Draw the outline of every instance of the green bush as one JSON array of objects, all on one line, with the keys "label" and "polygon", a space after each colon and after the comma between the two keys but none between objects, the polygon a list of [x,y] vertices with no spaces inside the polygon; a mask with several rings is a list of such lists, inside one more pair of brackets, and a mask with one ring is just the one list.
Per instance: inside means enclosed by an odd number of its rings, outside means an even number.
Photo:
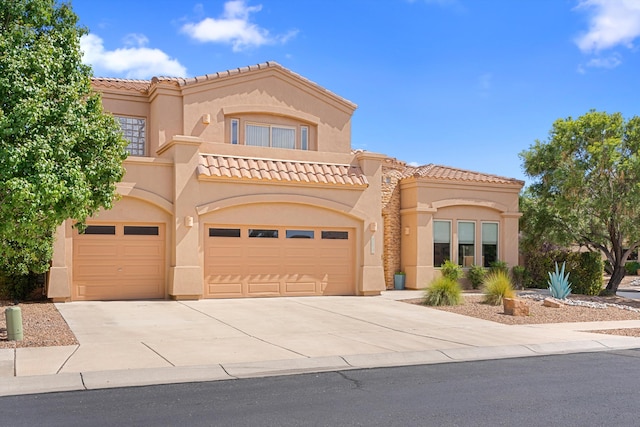
[{"label": "green bush", "polygon": [[434,306],[453,305],[458,305],[462,303],[461,289],[459,283],[446,277],[441,277],[433,280],[426,290],[423,302],[426,305]]},{"label": "green bush", "polygon": [[497,260],[492,262],[491,261],[489,271],[490,273],[494,273],[500,271],[506,273],[504,274],[508,274],[509,270],[508,264],[505,261]]},{"label": "green bush", "polygon": [[512,268],[511,272],[515,288],[523,289],[526,285],[528,276],[528,272],[524,266],[517,265]]},{"label": "green bush", "polygon": [[492,305],[498,305],[502,304],[503,298],[513,298],[515,294],[509,275],[502,271],[496,271],[489,274],[485,278],[483,290],[484,296],[483,302]]},{"label": "green bush", "polygon": [[10,275],[0,272],[0,299],[19,300],[26,300],[37,287],[43,285],[43,275],[32,273],[25,275]]},{"label": "green bush", "polygon": [[463,276],[463,272],[462,267],[458,265],[447,259],[441,266],[441,272],[442,276],[449,279],[453,281],[457,281],[459,279]]},{"label": "green bush", "polygon": [[576,294],[591,295],[598,295],[603,285],[604,264],[600,254],[597,252],[572,252],[564,250],[553,250],[551,251],[541,251],[528,254],[526,264],[528,275],[526,282],[526,287],[534,287],[543,289],[547,289],[548,272],[554,271],[556,261],[559,265],[566,261],[566,270],[571,273],[572,293]]},{"label": "green bush", "polygon": [[467,279],[471,282],[473,289],[478,289],[482,284],[487,274],[487,270],[479,265],[472,265],[469,269],[466,274]]},{"label": "green bush", "polygon": [[638,268],[639,270],[640,268],[640,263],[636,261],[630,261],[625,264],[625,270],[627,275],[637,275]]},{"label": "green bush", "polygon": [[604,264],[601,255],[596,252],[570,252],[567,258],[567,268],[571,273],[572,289],[572,293],[576,294],[591,295],[598,295],[602,289],[603,285]]}]

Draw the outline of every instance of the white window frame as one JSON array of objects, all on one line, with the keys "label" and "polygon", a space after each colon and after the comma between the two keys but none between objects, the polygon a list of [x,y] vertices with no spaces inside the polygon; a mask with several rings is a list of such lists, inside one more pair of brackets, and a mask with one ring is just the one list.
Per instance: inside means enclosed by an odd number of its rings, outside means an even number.
[{"label": "white window frame", "polygon": [[300,129],[300,149],[305,151],[309,150],[309,127],[307,126],[301,126]]},{"label": "white window frame", "polygon": [[[129,116],[121,115],[114,115],[121,129],[123,136],[129,143],[126,148],[127,152],[132,156],[146,156],[146,147],[147,143],[146,132],[146,117]],[[142,130],[135,131],[133,128],[135,120],[142,121]],[[134,132],[138,133],[134,134]]]},{"label": "white window frame", "polygon": [[230,119],[230,143],[234,145],[240,144],[239,143],[239,131],[240,123],[239,119]]},{"label": "white window frame", "polygon": [[485,265],[484,240],[484,224],[495,224],[497,228],[496,233],[496,244],[495,242],[496,250],[496,261],[500,260],[500,243],[499,245],[500,239],[500,223],[496,221],[481,221],[481,250],[482,262],[483,266],[489,266],[490,262]]},{"label": "white window frame", "polygon": [[433,256],[432,260],[434,267],[440,269],[442,262],[440,265],[436,265],[435,260],[436,255],[435,250],[436,240],[435,232],[436,222],[444,222],[449,224],[449,237],[448,241],[449,247],[449,255],[448,259],[451,260],[452,258],[452,252],[453,248],[452,241],[452,220],[448,220],[434,219],[433,222],[433,252]]},{"label": "white window frame", "polygon": [[[476,256],[476,222],[469,220],[457,220],[457,235],[458,239],[457,243],[458,253],[458,265],[465,267],[469,267],[475,264]],[[473,224],[473,239],[472,243],[461,243],[467,245],[473,245],[473,257],[472,261],[470,265],[465,265],[463,256],[460,252],[460,224]]]},{"label": "white window frame", "polygon": [[[245,125],[245,145],[250,146],[261,146],[263,145],[248,144],[248,130],[249,126],[259,127],[264,128],[268,128],[269,132],[269,140],[267,146],[273,148],[292,149],[296,149],[295,143],[296,139],[296,127],[279,125],[259,123],[247,122]],[[293,137],[293,147],[273,147],[273,128],[291,130],[294,132]]]}]

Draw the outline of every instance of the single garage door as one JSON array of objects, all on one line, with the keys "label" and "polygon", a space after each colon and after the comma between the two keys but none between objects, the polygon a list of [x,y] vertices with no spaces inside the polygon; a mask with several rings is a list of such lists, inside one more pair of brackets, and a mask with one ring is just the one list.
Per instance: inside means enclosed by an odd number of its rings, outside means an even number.
[{"label": "single garage door", "polygon": [[354,229],[226,226],[209,225],[205,229],[205,298],[226,297],[285,296],[321,295],[355,295],[354,266]]},{"label": "single garage door", "polygon": [[164,224],[101,224],[99,225],[89,225],[83,234],[75,233],[73,247],[73,300],[111,300],[165,298],[165,235]]}]

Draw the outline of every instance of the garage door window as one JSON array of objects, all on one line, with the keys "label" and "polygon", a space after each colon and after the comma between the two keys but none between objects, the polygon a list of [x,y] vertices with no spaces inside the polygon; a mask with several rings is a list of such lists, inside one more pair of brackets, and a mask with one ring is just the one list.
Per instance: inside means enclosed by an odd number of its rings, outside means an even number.
[{"label": "garage door window", "polygon": [[124,235],[138,235],[155,236],[159,236],[159,227],[155,226],[124,226]]},{"label": "garage door window", "polygon": [[343,240],[348,240],[348,232],[346,231],[322,231],[321,235],[323,240],[324,239]]},{"label": "garage door window", "polygon": [[82,234],[93,235],[115,235],[115,226],[109,225],[111,226],[92,225],[88,225]]},{"label": "garage door window", "polygon": [[209,228],[209,237],[229,237],[238,238],[241,236],[240,231],[240,229],[236,228]]},{"label": "garage door window", "polygon": [[286,230],[286,238],[288,239],[293,238],[310,239],[314,239],[314,231],[312,230]]},{"label": "garage door window", "polygon": [[260,229],[249,229],[249,237],[252,238],[278,238],[278,230]]}]

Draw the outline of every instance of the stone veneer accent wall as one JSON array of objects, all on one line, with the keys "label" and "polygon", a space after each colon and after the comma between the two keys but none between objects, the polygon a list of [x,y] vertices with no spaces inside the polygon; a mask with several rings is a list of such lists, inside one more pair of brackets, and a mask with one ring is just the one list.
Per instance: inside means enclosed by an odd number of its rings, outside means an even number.
[{"label": "stone veneer accent wall", "polygon": [[401,162],[396,159],[389,158],[383,163],[382,174],[382,209],[384,242],[383,261],[385,280],[387,289],[392,289],[394,285],[394,273],[401,270],[401,227],[400,204],[400,188],[398,184],[403,177],[403,173],[407,167],[405,163]]}]

